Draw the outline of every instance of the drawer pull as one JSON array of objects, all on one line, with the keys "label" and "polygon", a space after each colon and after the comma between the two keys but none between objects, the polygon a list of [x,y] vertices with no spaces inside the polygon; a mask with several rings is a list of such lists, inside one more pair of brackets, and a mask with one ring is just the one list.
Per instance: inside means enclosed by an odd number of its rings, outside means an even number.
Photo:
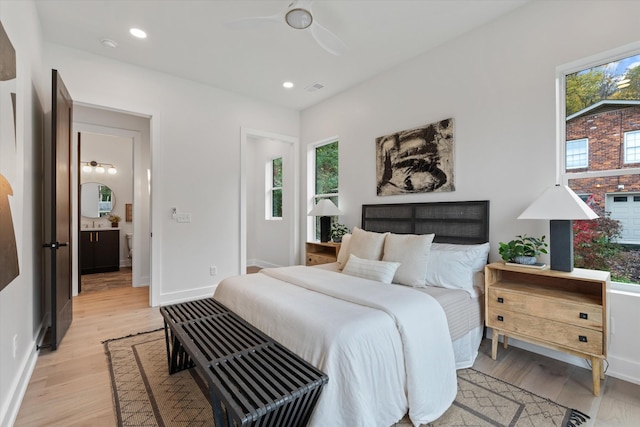
[{"label": "drawer pull", "polygon": [[588,314],[586,313],[580,312],[579,317],[581,318],[579,319],[583,319],[587,320],[588,318]]},{"label": "drawer pull", "polygon": [[588,342],[587,337],[582,335],[579,335],[579,341],[582,342],[586,342],[584,343]]},{"label": "drawer pull", "polygon": [[499,315],[497,316],[497,320],[502,322],[504,320],[503,316]]},{"label": "drawer pull", "polygon": [[504,301],[503,297],[498,297],[497,300],[498,303],[504,303]]}]

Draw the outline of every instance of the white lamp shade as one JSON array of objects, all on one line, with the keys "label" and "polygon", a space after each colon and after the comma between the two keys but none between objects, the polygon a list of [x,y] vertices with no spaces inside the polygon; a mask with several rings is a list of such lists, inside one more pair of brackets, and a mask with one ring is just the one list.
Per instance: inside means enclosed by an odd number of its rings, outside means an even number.
[{"label": "white lamp shade", "polygon": [[308,216],[331,216],[344,215],[335,205],[330,199],[322,199],[314,206],[308,214]]},{"label": "white lamp shade", "polygon": [[527,208],[517,219],[536,219],[559,220],[588,220],[598,218],[598,215],[571,190],[568,186],[560,185],[551,186]]}]

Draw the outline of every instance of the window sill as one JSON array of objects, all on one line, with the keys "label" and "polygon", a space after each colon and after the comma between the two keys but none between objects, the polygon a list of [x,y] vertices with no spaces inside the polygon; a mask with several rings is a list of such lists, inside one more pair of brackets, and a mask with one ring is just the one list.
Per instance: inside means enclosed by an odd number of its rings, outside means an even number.
[{"label": "window sill", "polygon": [[635,296],[640,296],[640,285],[636,284],[631,284],[619,282],[611,282],[611,286],[610,289],[618,293],[625,294],[629,294]]}]

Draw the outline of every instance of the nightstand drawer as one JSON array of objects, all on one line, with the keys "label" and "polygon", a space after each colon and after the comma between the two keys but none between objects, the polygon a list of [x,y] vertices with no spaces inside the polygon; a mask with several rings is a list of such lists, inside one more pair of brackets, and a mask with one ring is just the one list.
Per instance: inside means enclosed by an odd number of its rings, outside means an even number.
[{"label": "nightstand drawer", "polygon": [[603,355],[603,332],[550,320],[546,318],[536,317],[503,309],[499,309],[490,306],[488,311],[487,326],[497,329],[507,337],[511,331],[515,334],[558,345],[584,353],[595,355]]},{"label": "nightstand drawer", "polygon": [[335,262],[337,258],[321,254],[307,254],[306,261],[306,265],[308,266],[324,264],[334,262]]},{"label": "nightstand drawer", "polygon": [[522,313],[582,327],[602,330],[603,326],[603,314],[601,305],[578,303],[572,302],[566,299],[561,299],[529,294],[524,296],[521,292],[514,292],[499,288],[490,288],[488,292],[488,303],[490,308],[495,308],[499,310],[509,310],[513,312]]}]

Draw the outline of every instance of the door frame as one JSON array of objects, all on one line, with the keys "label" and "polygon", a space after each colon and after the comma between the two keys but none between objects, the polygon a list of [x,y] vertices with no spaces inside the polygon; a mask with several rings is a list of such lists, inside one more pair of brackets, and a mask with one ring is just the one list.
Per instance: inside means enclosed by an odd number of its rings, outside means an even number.
[{"label": "door frame", "polygon": [[287,135],[264,131],[245,127],[241,127],[240,152],[240,235],[239,274],[246,274],[247,262],[247,178],[247,153],[249,149],[249,139],[251,138],[276,140],[285,143],[292,144],[293,154],[293,184],[292,203],[285,212],[293,218],[293,229],[290,235],[289,250],[289,261],[291,265],[296,264],[296,259],[299,252],[299,218],[298,214],[299,196],[299,156],[300,150],[299,145],[299,138]]}]

